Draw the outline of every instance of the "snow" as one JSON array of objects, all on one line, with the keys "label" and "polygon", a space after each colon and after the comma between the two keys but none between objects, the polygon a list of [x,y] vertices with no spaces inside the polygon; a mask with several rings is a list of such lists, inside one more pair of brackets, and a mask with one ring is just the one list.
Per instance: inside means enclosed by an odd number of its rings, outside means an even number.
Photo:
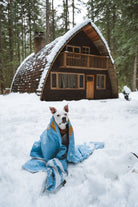
[{"label": "snow", "polygon": [[[123,94],[120,94],[118,99],[96,100],[65,101],[59,102],[41,102],[36,94],[18,94],[13,93],[4,96],[0,95],[0,180],[0,206],[3,207],[54,207],[103,207],[138,207],[138,159],[131,152],[138,154],[138,92],[134,92],[130,94],[131,101],[125,101]],[[91,141],[102,141],[106,144],[104,148],[96,151],[86,160],[81,163],[76,165],[71,164],[67,167],[69,171],[65,186],[55,193],[47,193],[41,194],[42,185],[47,175],[43,172],[32,174],[23,170],[21,166],[29,159],[29,155],[33,142],[39,140],[39,136],[49,123],[51,116],[49,106],[62,107],[68,103],[69,105],[69,116],[74,129],[76,145]]]},{"label": "snow", "polygon": [[[11,86],[11,90],[13,85],[13,84],[17,74],[18,74],[23,65],[26,64],[30,65],[30,60],[31,62],[34,57],[34,53],[31,53],[30,55],[25,58],[17,69],[12,81]],[[29,63],[27,62],[29,59]],[[25,67],[25,69],[27,68],[29,67]]]},{"label": "snow", "polygon": [[125,87],[124,85],[122,93],[123,92],[124,92],[128,94],[132,93],[131,92],[130,87],[129,89],[126,85]]}]

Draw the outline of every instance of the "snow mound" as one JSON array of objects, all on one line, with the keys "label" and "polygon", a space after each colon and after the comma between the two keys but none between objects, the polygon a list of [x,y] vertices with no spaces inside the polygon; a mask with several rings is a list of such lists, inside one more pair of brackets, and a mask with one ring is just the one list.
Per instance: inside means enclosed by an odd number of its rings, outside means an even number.
[{"label": "snow mound", "polygon": [[[138,159],[132,152],[138,155],[138,92],[131,93],[131,101],[125,101],[121,93],[119,99],[97,100],[91,100],[52,102],[41,102],[36,94],[16,94],[12,93],[4,96],[0,94],[0,144],[1,148],[0,153],[0,205],[2,207],[52,207],[100,207],[138,207]],[[69,105],[69,116],[74,129],[76,145],[91,141],[101,141],[105,143],[104,149],[96,151],[85,161],[77,165],[69,164],[67,182],[60,190],[55,193],[49,194],[47,193],[41,194],[42,186],[47,175],[43,172],[32,174],[25,171],[20,167],[29,159],[29,153],[33,143],[38,140],[41,133],[47,126],[51,117],[49,106],[62,107],[68,103]]]}]

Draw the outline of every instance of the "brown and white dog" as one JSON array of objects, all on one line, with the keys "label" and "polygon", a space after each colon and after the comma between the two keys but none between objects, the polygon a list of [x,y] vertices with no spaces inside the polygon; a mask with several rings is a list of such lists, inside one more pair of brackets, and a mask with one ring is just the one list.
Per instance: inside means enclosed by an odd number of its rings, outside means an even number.
[{"label": "brown and white dog", "polygon": [[69,109],[67,104],[62,110],[57,110],[56,108],[52,107],[50,107],[51,112],[53,115],[56,123],[59,129],[62,139],[62,144],[66,146],[68,148],[69,141],[68,138],[68,115]]}]

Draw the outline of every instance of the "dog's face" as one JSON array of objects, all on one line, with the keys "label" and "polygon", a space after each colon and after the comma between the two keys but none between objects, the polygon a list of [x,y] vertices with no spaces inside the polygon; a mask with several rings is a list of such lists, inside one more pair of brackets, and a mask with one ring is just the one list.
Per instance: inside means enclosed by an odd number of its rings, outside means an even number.
[{"label": "dog's face", "polygon": [[66,126],[68,122],[68,113],[69,109],[68,111],[68,105],[67,105],[65,106],[64,106],[63,110],[57,110],[56,108],[52,107],[50,107],[51,112],[53,115],[55,119],[55,121],[60,129],[64,130],[65,128],[66,130]]}]

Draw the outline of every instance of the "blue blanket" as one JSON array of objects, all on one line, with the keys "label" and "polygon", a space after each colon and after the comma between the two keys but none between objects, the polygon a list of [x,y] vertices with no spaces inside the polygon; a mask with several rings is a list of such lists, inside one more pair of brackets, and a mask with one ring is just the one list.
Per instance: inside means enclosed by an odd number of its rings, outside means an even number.
[{"label": "blue blanket", "polygon": [[101,142],[90,142],[88,146],[87,144],[76,146],[75,148],[74,137],[74,132],[71,124],[69,120],[68,119],[69,133],[69,142],[68,151],[66,146],[62,144],[62,140],[60,132],[58,127],[55,121],[53,115],[50,123],[47,128],[40,136],[40,140],[34,143],[30,153],[31,159],[32,160],[27,161],[22,167],[26,170],[31,172],[46,171],[47,173],[47,178],[45,188],[48,191],[53,191],[63,183],[67,174],[67,164],[68,162],[75,163],[75,164],[80,162],[87,158],[90,154],[92,154],[95,149],[103,148],[105,143]]}]

